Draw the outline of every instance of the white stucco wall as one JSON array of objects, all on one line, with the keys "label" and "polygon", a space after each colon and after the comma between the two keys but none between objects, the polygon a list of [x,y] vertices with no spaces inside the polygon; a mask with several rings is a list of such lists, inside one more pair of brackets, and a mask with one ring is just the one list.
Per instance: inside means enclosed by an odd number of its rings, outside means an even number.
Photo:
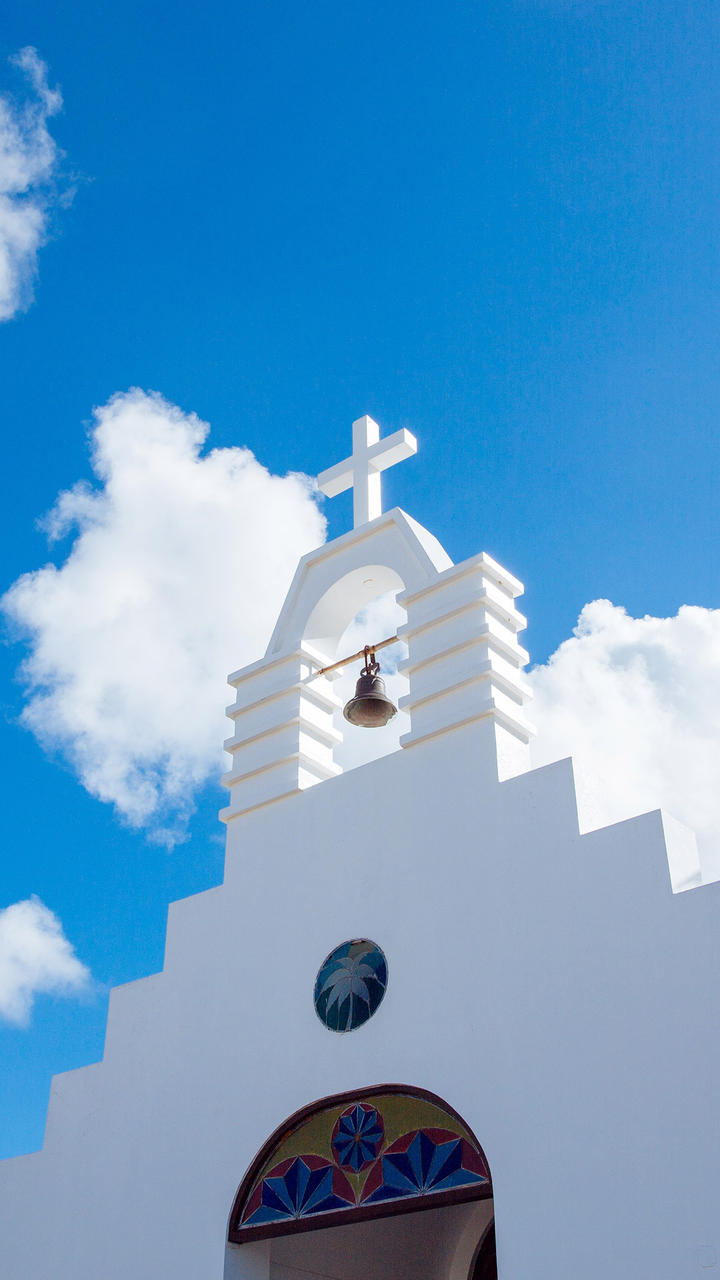
[{"label": "white stucco wall", "polygon": [[[497,783],[477,772],[481,722],[432,739],[231,822],[224,886],[170,906],[164,972],[112,991],[104,1061],[54,1079],[44,1150],[0,1164],[0,1230],[3,1280],[128,1280],[223,1280],[228,1214],[239,1182],[262,1142],[284,1118],[316,1097],[383,1082],[414,1084],[439,1094],[462,1114],[485,1148],[494,1180],[500,1280],[686,1279],[710,1270],[720,1243],[720,1100],[717,1081],[720,1040],[720,884],[672,895],[661,815],[654,814],[579,836],[568,761]],[[312,998],[316,971],[332,947],[355,935],[379,942],[389,961],[389,990],[375,1017],[347,1036],[327,1032],[315,1015]]]}]

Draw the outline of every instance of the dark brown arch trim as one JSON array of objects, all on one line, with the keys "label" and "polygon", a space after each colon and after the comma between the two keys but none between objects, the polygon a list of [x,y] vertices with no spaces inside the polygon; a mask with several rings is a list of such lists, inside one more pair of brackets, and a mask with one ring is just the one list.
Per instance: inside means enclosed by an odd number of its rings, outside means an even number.
[{"label": "dark brown arch trim", "polygon": [[466,1131],[489,1170],[489,1166],[481,1145],[463,1116],[438,1095],[415,1086],[396,1084],[379,1084],[321,1098],[296,1111],[276,1128],[257,1153],[240,1184],[234,1200],[229,1220],[228,1241],[237,1244],[306,1231],[315,1230],[404,1213],[418,1212],[443,1206],[490,1198],[493,1194],[491,1177],[482,1185],[456,1188],[452,1190],[335,1211],[266,1225],[246,1226],[237,1231],[234,1227],[259,1174],[273,1153],[287,1136],[314,1115],[328,1109],[379,1095],[404,1095],[428,1102],[442,1109],[457,1121]]}]

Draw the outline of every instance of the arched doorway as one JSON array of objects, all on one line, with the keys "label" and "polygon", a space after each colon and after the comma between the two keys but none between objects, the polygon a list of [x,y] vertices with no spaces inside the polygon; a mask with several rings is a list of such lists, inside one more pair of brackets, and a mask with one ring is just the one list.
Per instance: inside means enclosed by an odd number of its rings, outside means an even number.
[{"label": "arched doorway", "polygon": [[495,1232],[494,1218],[489,1224],[480,1242],[474,1258],[469,1280],[497,1280],[498,1276],[496,1255]]},{"label": "arched doorway", "polygon": [[230,1218],[229,1242],[238,1249],[237,1275],[241,1275],[242,1245],[268,1241],[266,1255],[268,1280],[301,1280],[319,1276],[331,1280],[460,1280],[496,1280],[492,1188],[488,1164],[478,1141],[460,1116],[436,1095],[406,1086],[386,1085],[327,1098],[295,1114],[278,1129],[260,1151],[239,1188]]}]

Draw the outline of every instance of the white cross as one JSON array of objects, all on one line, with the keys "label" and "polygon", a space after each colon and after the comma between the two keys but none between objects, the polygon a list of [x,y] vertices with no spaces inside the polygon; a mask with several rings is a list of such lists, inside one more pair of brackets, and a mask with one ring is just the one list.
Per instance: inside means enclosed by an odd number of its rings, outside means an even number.
[{"label": "white cross", "polygon": [[353,492],[353,512],[355,529],[382,514],[381,483],[380,472],[417,453],[417,440],[408,430],[402,429],[381,441],[379,435],[379,426],[371,417],[365,415],[352,423],[352,456],[324,471],[317,478],[318,487],[327,497],[333,497],[352,487]]}]

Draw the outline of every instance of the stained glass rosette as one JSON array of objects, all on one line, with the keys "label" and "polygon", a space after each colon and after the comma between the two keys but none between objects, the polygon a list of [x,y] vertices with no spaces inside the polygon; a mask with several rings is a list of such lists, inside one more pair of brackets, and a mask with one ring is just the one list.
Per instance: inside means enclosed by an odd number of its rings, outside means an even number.
[{"label": "stained glass rosette", "polygon": [[356,1174],[365,1169],[377,1159],[384,1141],[384,1123],[378,1109],[367,1104],[356,1103],[342,1112],[333,1129],[331,1141],[332,1152],[339,1166]]}]

